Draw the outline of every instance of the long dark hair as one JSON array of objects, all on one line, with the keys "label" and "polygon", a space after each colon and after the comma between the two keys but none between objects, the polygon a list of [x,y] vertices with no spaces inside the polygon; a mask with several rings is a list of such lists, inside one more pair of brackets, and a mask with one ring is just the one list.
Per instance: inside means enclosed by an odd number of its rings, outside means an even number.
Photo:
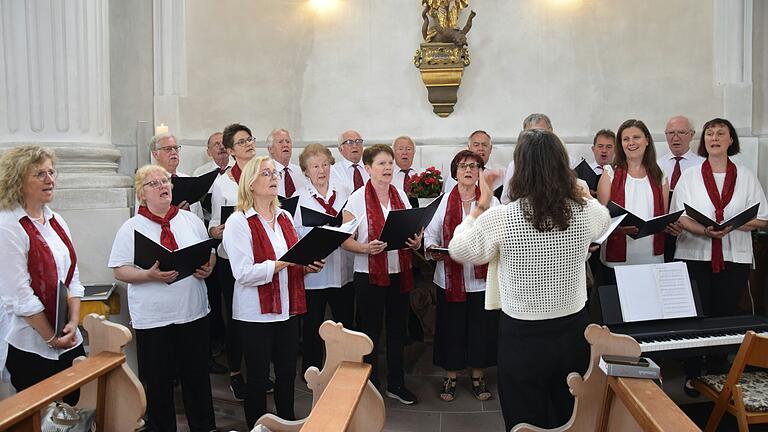
[{"label": "long dark hair", "polygon": [[539,231],[564,230],[568,228],[572,215],[572,202],[582,206],[587,203],[579,192],[574,172],[570,169],[568,156],[565,148],[561,141],[554,133],[541,129],[529,129],[520,133],[514,153],[515,170],[509,186],[509,197],[512,201],[521,200],[524,217]]},{"label": "long dark hair", "polygon": [[646,125],[640,120],[630,119],[623,122],[618,129],[615,136],[616,141],[614,161],[614,166],[627,169],[627,159],[622,144],[622,134],[627,128],[635,127],[641,130],[645,137],[648,143],[643,156],[642,162],[647,174],[655,184],[661,185],[663,177],[663,173],[657,163],[657,158],[654,143],[650,133]]}]

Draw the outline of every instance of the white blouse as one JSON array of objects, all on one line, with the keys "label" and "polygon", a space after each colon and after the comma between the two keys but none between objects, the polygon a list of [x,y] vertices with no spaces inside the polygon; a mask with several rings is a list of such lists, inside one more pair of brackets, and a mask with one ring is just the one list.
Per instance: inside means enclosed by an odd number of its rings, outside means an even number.
[{"label": "white blouse", "polygon": [[[757,218],[761,220],[768,220],[768,204],[763,190],[758,180],[747,168],[741,165],[737,165],[737,175],[734,194],[731,200],[724,210],[725,221],[758,202],[759,204]],[[671,211],[683,210],[685,203],[714,220],[715,216],[715,210],[706,190],[700,166],[683,171],[673,194]],[[684,230],[678,237],[675,258],[684,260],[711,261],[711,238],[694,234]],[[735,230],[723,237],[722,241],[724,261],[739,263],[752,263],[753,255],[751,233],[739,230]],[[719,194],[721,192],[725,179],[725,173],[713,173]]]},{"label": "white blouse", "polygon": [[[365,185],[351,194],[347,201],[347,205],[345,209],[357,218],[360,222],[357,231],[357,241],[364,244],[369,242],[368,233],[368,224],[365,199]],[[398,254],[397,250],[387,251],[388,271],[389,274],[400,273],[400,268]],[[368,273],[368,254],[354,254],[354,272]],[[401,189],[395,188],[406,209],[412,208],[407,196]],[[382,205],[381,206],[385,220],[389,213],[391,204],[386,207]]]},{"label": "white blouse", "polygon": [[[424,237],[425,250],[432,246],[443,247],[447,247],[447,245],[443,245],[443,227],[450,191],[445,193],[432,220],[425,230]],[[467,263],[463,263],[463,270],[464,288],[466,292],[476,292],[485,291],[486,285],[486,280],[475,278],[474,271],[474,265]],[[434,283],[441,288],[446,289],[445,269],[445,265],[444,261],[437,261],[433,279]],[[499,205],[498,198],[492,197],[491,208]],[[462,221],[469,216],[469,212],[464,213],[462,205]],[[470,211],[476,207],[476,202],[472,201]]]},{"label": "white blouse", "polygon": [[[261,312],[260,301],[258,287],[272,281],[276,261],[269,259],[255,264],[253,254],[253,239],[247,218],[257,214],[253,208],[245,212],[236,211],[226,220],[223,238],[223,245],[229,257],[233,275],[235,279],[232,317],[236,320],[250,322],[270,322],[285,321],[289,319],[288,267],[282,269],[278,274],[280,286],[281,314]],[[277,219],[275,219],[275,230],[259,214],[258,218],[269,238],[277,259],[287,252],[288,247]],[[279,213],[287,215],[293,224],[290,213],[279,209]]]},{"label": "white blouse", "polygon": [[[642,178],[635,178],[627,174],[625,188],[625,203],[623,207],[635,215],[645,220],[654,218],[654,204],[653,193],[647,176]],[[610,262],[606,260],[607,241],[600,249],[600,258],[603,264],[611,268],[624,265],[664,263],[664,255],[653,255],[653,234],[636,240],[626,235],[626,262]],[[614,176],[614,171],[612,165],[605,165],[603,175],[607,175],[611,182]]]},{"label": "white blouse", "polygon": [[[238,184],[227,175],[220,175],[214,182],[212,186],[211,209],[211,218],[207,229],[219,226],[221,223],[221,206],[236,206],[238,198]],[[229,259],[223,243],[216,248],[218,256],[225,259]]]},{"label": "white blouse", "polygon": [[[174,324],[181,324],[194,321],[207,315],[209,307],[205,282],[192,275],[169,284],[157,281],[128,284],[128,308],[132,325],[135,329],[152,329]],[[109,258],[108,267],[115,268],[126,266],[134,266],[134,232],[137,231],[160,245],[161,225],[141,215],[136,215],[125,222],[117,232]],[[209,238],[202,221],[191,212],[181,210],[169,223],[179,249],[201,242]]]},{"label": "white blouse", "polygon": [[[325,266],[320,272],[307,274],[305,278],[305,289],[309,290],[333,287],[337,288],[345,285],[352,281],[353,273],[353,254],[339,247],[325,259]],[[300,192],[297,210],[294,218],[294,222],[299,238],[303,237],[310,232],[312,228],[303,226],[302,221],[301,207],[305,207],[325,214],[325,210],[313,196],[318,195],[327,202],[335,190],[336,196],[333,207],[338,213],[345,204],[349,195],[348,188],[338,185],[331,185],[328,189],[326,196],[321,196],[311,182],[307,182]]]},{"label": "white blouse", "polygon": [[[34,315],[44,310],[41,300],[35,295],[31,286],[31,277],[28,271],[27,258],[30,245],[28,235],[18,220],[28,217],[23,208],[18,207],[13,210],[0,212],[0,288],[0,315],[6,315],[0,319],[5,325],[0,330],[0,337],[6,342],[20,350],[37,354],[47,359],[57,360],[61,354],[72,349],[57,349],[49,347],[41,335],[23,318]],[[71,263],[69,251],[59,236],[51,226],[49,221],[54,215],[74,245],[70,230],[61,215],[44,206],[42,211],[47,223],[43,224],[32,220],[53,253],[58,280],[65,281]],[[83,297],[84,289],[79,279],[79,272],[76,265],[69,289],[69,297]],[[0,347],[0,371],[5,363],[4,349]],[[78,328],[76,346],[82,343],[82,337]]]}]

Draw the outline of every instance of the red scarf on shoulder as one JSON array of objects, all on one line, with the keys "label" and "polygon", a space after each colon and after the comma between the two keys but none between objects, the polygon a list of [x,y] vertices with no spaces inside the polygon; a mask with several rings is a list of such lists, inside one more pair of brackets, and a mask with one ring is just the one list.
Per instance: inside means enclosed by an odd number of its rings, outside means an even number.
[{"label": "red scarf on shoulder", "polygon": [[[737,170],[735,164],[728,159],[727,163],[725,180],[723,186],[722,194],[718,193],[717,187],[709,160],[706,160],[701,167],[701,171],[705,187],[708,195],[715,209],[715,220],[718,224],[724,220],[724,210],[731,200],[735,190],[735,185],[737,177]],[[722,239],[716,238],[711,238],[711,257],[712,273],[718,273],[725,269],[722,245]]]},{"label": "red scarf on shoulder", "polygon": [[[627,236],[619,232],[615,232],[609,236],[606,247],[606,260],[609,262],[626,262],[626,256]],[[611,186],[611,200],[620,206],[625,207],[625,186],[628,173],[626,168],[616,167]],[[661,184],[655,184],[649,174],[647,176],[653,195],[653,217],[664,215],[662,189]],[[656,256],[664,254],[664,233],[654,234],[653,241],[653,255]]]},{"label": "red scarf on shoulder", "polygon": [[138,214],[156,223],[161,225],[161,230],[160,241],[161,245],[171,251],[174,251],[178,249],[178,245],[175,239],[175,237],[170,227],[170,222],[179,212],[179,208],[173,205],[170,206],[169,210],[164,217],[160,217],[152,213],[147,206],[143,205],[138,208]]},{"label": "red scarf on shoulder", "polygon": [[232,166],[231,170],[231,174],[237,184],[239,185],[239,181],[242,173],[241,169],[237,163],[236,163]]},{"label": "red scarf on shoulder", "polygon": [[[259,263],[269,260],[276,260],[277,258],[270,239],[259,218],[258,213],[247,218],[252,238],[252,247],[254,263]],[[305,313],[307,309],[304,284],[304,271],[302,266],[291,265],[287,267],[288,273],[289,315],[296,315]],[[271,282],[258,286],[260,305],[262,314],[272,313],[277,315],[282,313],[279,272],[275,272]],[[298,237],[293,225],[285,213],[277,209],[279,213],[277,221],[289,249],[298,242]]]},{"label": "red scarf on shoulder", "polygon": [[[446,285],[446,298],[448,302],[466,302],[466,296],[463,273],[463,264],[456,262],[449,257],[445,257],[444,262]],[[442,230],[443,246],[447,247],[453,237],[455,229],[461,222],[463,218],[463,207],[458,186],[454,186],[448,197]],[[474,266],[474,274],[475,278],[485,280],[487,274],[488,264]],[[478,200],[480,196],[480,189],[477,185],[475,191],[475,200]]]},{"label": "red scarf on shoulder", "polygon": [[[42,235],[32,220],[25,216],[19,220],[29,239],[29,250],[27,260],[27,265],[30,278],[30,284],[34,293],[40,300],[44,307],[44,313],[51,326],[55,325],[57,304],[57,290],[58,286],[57,267],[53,253]],[[63,228],[53,216],[49,221],[51,227],[58,235],[68,249],[71,262],[64,283],[68,288],[73,277],[77,259],[73,244]],[[58,333],[59,329],[53,329]]]},{"label": "red scarf on shoulder", "polygon": [[[368,242],[378,239],[383,229],[385,220],[379,199],[369,179],[365,186],[365,199],[368,229]],[[388,270],[388,252],[384,251],[376,255],[368,255],[369,273],[369,284],[381,286],[390,286],[390,280]],[[399,249],[398,254],[400,269],[400,293],[407,293],[412,292],[414,285],[412,270],[412,258],[411,251],[407,249]],[[391,210],[405,209],[405,206],[398,193],[396,188],[390,184],[388,193]]]}]

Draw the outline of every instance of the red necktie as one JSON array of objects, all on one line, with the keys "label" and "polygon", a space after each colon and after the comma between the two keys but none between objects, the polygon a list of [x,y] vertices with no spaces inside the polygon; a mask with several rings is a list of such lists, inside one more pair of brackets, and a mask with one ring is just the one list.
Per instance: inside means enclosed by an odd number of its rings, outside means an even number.
[{"label": "red necktie", "polygon": [[294,194],[296,189],[293,181],[288,167],[285,167],[283,171],[284,175],[285,189],[285,197],[288,198],[292,197]]},{"label": "red necktie", "polygon": [[680,177],[681,173],[680,160],[683,159],[681,156],[675,156],[674,159],[676,160],[671,179],[670,185],[670,189],[673,191]]},{"label": "red necktie", "polygon": [[364,185],[363,179],[361,174],[358,169],[360,165],[356,164],[352,164],[353,170],[354,168],[353,180],[354,190],[356,190]]},{"label": "red necktie", "polygon": [[407,193],[409,193],[411,184],[410,180],[409,171],[411,170],[401,169],[401,173],[402,171],[404,175],[403,184],[403,191]]}]

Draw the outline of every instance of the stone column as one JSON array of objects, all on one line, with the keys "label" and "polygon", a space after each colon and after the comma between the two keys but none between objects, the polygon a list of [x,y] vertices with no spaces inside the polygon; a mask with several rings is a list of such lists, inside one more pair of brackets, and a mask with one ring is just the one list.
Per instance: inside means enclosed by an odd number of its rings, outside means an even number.
[{"label": "stone column", "polygon": [[0,150],[24,144],[38,144],[50,147],[57,153],[60,174],[53,208],[62,213],[71,228],[79,258],[80,276],[84,283],[105,283],[113,280],[111,271],[106,266],[111,244],[118,226],[129,216],[129,207],[132,203],[132,179],[117,173],[120,151],[111,144],[110,120],[108,0],[34,0],[26,1],[0,0]]}]

